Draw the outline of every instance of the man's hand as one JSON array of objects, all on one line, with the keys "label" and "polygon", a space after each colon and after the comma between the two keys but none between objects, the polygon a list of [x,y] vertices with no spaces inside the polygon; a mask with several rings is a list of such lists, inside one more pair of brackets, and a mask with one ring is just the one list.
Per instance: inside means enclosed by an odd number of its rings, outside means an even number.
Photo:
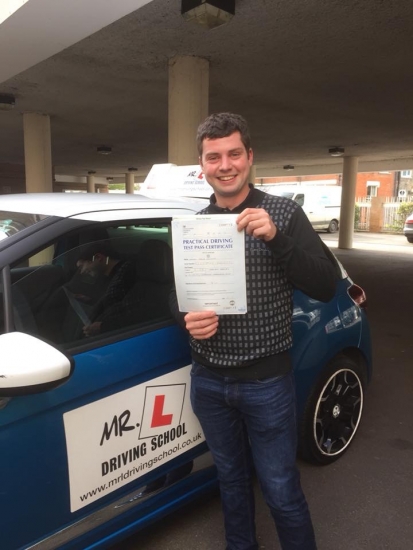
[{"label": "man's hand", "polygon": [[102,322],[95,322],[91,324],[83,327],[83,332],[86,337],[94,336],[95,335],[100,333]]},{"label": "man's hand", "polygon": [[239,231],[245,229],[246,233],[264,241],[269,241],[273,239],[277,232],[277,228],[270,217],[266,210],[259,208],[247,208],[239,215],[236,221]]},{"label": "man's hand", "polygon": [[217,332],[218,324],[218,317],[214,311],[203,311],[201,312],[190,312],[185,315],[184,319],[186,323],[186,328],[193,338],[200,340],[210,338]]}]

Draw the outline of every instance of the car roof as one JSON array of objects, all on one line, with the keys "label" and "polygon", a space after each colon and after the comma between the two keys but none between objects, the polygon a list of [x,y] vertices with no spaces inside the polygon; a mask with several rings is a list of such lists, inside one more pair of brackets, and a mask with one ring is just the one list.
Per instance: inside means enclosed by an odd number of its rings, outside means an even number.
[{"label": "car roof", "polygon": [[167,199],[156,199],[137,194],[85,193],[28,193],[2,196],[1,201],[1,210],[16,212],[38,214],[48,216],[71,217],[104,211],[115,211],[141,209],[179,209],[200,210],[206,201],[193,199],[183,200]]}]

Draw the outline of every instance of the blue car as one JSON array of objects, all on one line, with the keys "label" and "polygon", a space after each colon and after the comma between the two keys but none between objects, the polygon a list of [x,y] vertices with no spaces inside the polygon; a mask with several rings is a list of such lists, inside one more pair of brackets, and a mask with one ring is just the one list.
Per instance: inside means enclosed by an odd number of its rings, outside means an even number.
[{"label": "blue car", "polygon": [[[187,334],[172,320],[168,305],[168,293],[173,283],[171,217],[193,213],[201,208],[201,204],[149,199],[142,196],[84,194],[31,194],[2,196],[0,216],[0,472],[1,548],[5,550],[30,549],[84,550],[111,547],[134,532],[216,487],[216,475],[199,423],[192,412],[189,399],[190,369],[191,362]],[[363,290],[352,282],[334,256],[328,251],[339,277],[336,296],[326,305],[295,291],[293,321],[294,341],[293,358],[297,387],[301,456],[319,464],[328,464],[343,455],[356,434],[363,411],[364,392],[371,375],[371,345]]]}]

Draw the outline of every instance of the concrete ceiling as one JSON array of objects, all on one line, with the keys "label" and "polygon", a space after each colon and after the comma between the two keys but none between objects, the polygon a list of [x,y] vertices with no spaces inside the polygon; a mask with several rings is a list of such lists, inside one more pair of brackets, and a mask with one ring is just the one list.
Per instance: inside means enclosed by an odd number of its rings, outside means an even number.
[{"label": "concrete ceiling", "polygon": [[[342,161],[329,157],[328,148],[335,145],[345,147],[346,155],[359,156],[361,169],[413,169],[413,2],[402,0],[236,0],[236,14],[230,23],[210,31],[184,22],[180,14],[181,0],[155,0],[46,59],[0,83],[0,93],[12,93],[17,97],[14,111],[0,113],[0,163],[24,164],[22,112],[50,113],[52,129],[52,155],[56,173],[83,176],[95,169],[98,176],[116,176],[124,174],[129,166],[136,166],[142,176],[155,163],[167,162],[168,60],[176,55],[200,56],[210,60],[210,112],[229,110],[243,114],[250,124],[258,176],[281,175],[285,164],[292,164],[297,168],[288,174],[341,172]],[[113,154],[103,157],[96,154],[97,145],[112,145]],[[107,2],[99,0],[102,9]]]}]

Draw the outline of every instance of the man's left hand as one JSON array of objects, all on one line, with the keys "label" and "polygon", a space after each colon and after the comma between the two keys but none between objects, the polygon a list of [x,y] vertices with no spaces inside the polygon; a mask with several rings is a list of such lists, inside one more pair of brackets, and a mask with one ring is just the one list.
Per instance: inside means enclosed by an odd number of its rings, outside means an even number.
[{"label": "man's left hand", "polygon": [[102,322],[95,322],[91,324],[83,327],[83,334],[87,337],[93,336],[97,334],[101,331],[101,328]]},{"label": "man's left hand", "polygon": [[269,241],[273,239],[277,232],[277,228],[266,210],[261,208],[247,208],[239,215],[236,221],[239,231],[245,229],[246,233],[264,241]]}]

